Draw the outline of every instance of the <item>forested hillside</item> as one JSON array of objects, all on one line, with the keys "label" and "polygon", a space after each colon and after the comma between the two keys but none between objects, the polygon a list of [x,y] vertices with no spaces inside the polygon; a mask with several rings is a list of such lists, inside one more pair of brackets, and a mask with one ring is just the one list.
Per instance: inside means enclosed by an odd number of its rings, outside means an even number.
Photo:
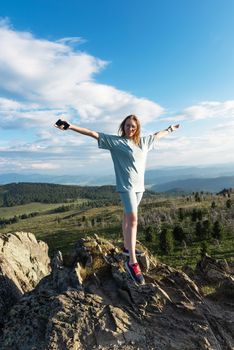
[{"label": "forested hillside", "polygon": [[[60,185],[23,183],[1,186],[0,191],[2,202],[0,210],[0,234],[19,231],[31,232],[49,244],[51,254],[58,249],[69,256],[73,243],[84,236],[98,234],[105,237],[122,241],[121,223],[123,212],[119,196],[115,191],[115,187],[110,186],[94,187],[87,187]],[[216,194],[197,192],[187,195],[173,195],[173,196],[146,191],[139,208],[138,231],[137,238],[154,254],[162,261],[172,266],[180,267],[186,265],[195,266],[201,254],[207,252],[216,258],[234,261],[234,248],[233,244],[234,226],[234,194],[233,189],[225,189]]]},{"label": "forested hillside", "polygon": [[118,197],[115,191],[115,186],[91,186],[93,187],[86,186],[64,185],[51,184],[39,183],[13,183],[9,184],[0,186],[0,207],[8,207],[25,204],[33,202],[48,203],[60,203],[72,201],[76,199],[83,198],[95,200],[102,200],[115,201]]}]

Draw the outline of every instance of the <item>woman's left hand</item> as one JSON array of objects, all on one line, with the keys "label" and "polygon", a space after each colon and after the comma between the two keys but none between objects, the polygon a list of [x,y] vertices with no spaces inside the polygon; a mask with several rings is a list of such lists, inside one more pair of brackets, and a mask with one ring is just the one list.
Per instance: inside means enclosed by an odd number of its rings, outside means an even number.
[{"label": "woman's left hand", "polygon": [[180,124],[176,124],[178,125],[171,125],[166,129],[168,132],[172,132],[179,128],[180,126]]},{"label": "woman's left hand", "polygon": [[173,131],[174,131],[180,127],[180,124],[176,124],[178,125],[171,125],[172,132]]}]

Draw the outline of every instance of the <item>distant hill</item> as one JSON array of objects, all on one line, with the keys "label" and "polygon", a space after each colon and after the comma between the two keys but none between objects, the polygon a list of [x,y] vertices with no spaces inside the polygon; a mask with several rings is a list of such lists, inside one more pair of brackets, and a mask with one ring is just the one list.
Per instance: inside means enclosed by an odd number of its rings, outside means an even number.
[{"label": "distant hill", "polygon": [[60,203],[81,198],[96,200],[112,201],[114,202],[119,199],[114,186],[88,186],[64,185],[53,184],[39,183],[14,183],[0,186],[0,207],[3,206],[7,207],[12,206],[25,204],[33,202],[48,203]]},{"label": "distant hill", "polygon": [[[203,179],[206,178],[214,178],[226,176],[234,176],[234,164],[226,164],[224,165],[202,166],[183,166],[163,167],[147,170],[145,176],[145,183],[147,187],[167,183],[172,181],[199,178]],[[103,175],[95,172],[87,174],[58,175],[38,174],[10,173],[0,174],[0,184],[6,184],[14,182],[22,182],[45,183],[63,184],[87,186],[115,185],[115,178],[113,170],[110,174]]]},{"label": "distant hill", "polygon": [[[11,207],[17,205],[21,205],[33,202],[48,203],[61,203],[73,201],[77,199],[84,199],[101,202],[103,205],[118,204],[120,200],[115,187],[110,185],[102,186],[89,186],[67,185],[40,183],[10,183],[12,184],[0,185],[0,207]],[[156,194],[150,190],[146,190],[145,196],[151,196]]]},{"label": "distant hill", "polygon": [[224,177],[210,178],[195,178],[173,181],[156,185],[151,187],[150,189],[157,192],[190,192],[199,191],[218,192],[224,189],[225,188],[234,188],[234,176],[222,176]]},{"label": "distant hill", "polygon": [[[226,188],[234,187],[234,164],[226,164],[224,165],[219,165],[199,167],[184,167],[180,166],[176,167],[166,167],[155,169],[147,170],[145,176],[145,184],[147,189],[157,192],[168,192],[178,194],[197,191],[201,191],[218,192]],[[0,174],[0,184],[4,185],[12,183],[17,183],[52,184],[87,187],[87,196],[91,187],[109,186],[113,186],[113,193],[115,188],[115,178],[114,173],[105,175],[88,174],[62,175],[34,174],[27,174],[7,173],[5,174]],[[3,200],[3,196],[0,194],[0,204]],[[66,194],[70,191],[66,186]],[[74,195],[77,193],[77,187],[75,188]],[[58,193],[57,188],[56,189],[56,193]]]},{"label": "distant hill", "polygon": [[234,164],[224,164],[226,165],[219,164],[221,165],[205,166],[192,166],[188,167],[182,166],[166,167],[155,169],[147,170],[145,176],[145,181],[146,185],[152,185],[165,184],[170,182],[179,180],[196,179],[205,179],[223,177],[230,176],[234,176]]},{"label": "distant hill", "polygon": [[88,174],[82,175],[78,174],[74,175],[58,175],[36,174],[28,174],[8,173],[0,174],[0,184],[19,183],[25,182],[30,183],[28,182],[35,183],[46,183],[59,184],[70,185],[91,186],[114,185],[115,181],[114,175],[102,176],[97,176],[94,174]]}]

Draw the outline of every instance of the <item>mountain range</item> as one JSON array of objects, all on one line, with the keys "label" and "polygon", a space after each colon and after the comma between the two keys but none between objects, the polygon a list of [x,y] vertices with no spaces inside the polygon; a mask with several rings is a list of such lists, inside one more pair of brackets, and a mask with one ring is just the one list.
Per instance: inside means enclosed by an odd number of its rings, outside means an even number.
[{"label": "mountain range", "polygon": [[[184,192],[199,191],[205,191],[216,192],[226,188],[234,187],[234,164],[226,164],[224,165],[219,165],[196,167],[167,167],[147,170],[145,174],[145,182],[146,188],[151,189],[157,192],[176,192],[180,191]],[[95,174],[55,175],[30,173],[6,173],[4,174],[0,174],[0,184],[4,184],[16,182],[24,182],[66,184],[71,184],[85,186],[90,186],[115,185],[115,178],[114,174],[105,175]]]},{"label": "mountain range", "polygon": [[169,193],[184,192],[186,193],[191,192],[201,191],[208,192],[218,192],[225,188],[234,188],[234,176],[225,176],[227,177],[207,178],[195,178],[180,180],[173,181],[156,185],[151,187],[150,190],[157,192],[171,192]]}]

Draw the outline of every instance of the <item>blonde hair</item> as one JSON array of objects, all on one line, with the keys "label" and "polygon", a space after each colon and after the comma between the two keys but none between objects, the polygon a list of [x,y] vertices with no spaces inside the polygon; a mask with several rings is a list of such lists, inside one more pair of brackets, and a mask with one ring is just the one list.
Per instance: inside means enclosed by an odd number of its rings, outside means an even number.
[{"label": "blonde hair", "polygon": [[133,142],[137,145],[139,145],[140,141],[140,136],[141,128],[139,119],[134,115],[129,115],[123,120],[119,127],[119,128],[118,132],[121,137],[123,137],[125,136],[125,132],[124,130],[125,124],[128,119],[131,119],[135,121],[137,125],[137,127],[133,137],[132,138]]}]

